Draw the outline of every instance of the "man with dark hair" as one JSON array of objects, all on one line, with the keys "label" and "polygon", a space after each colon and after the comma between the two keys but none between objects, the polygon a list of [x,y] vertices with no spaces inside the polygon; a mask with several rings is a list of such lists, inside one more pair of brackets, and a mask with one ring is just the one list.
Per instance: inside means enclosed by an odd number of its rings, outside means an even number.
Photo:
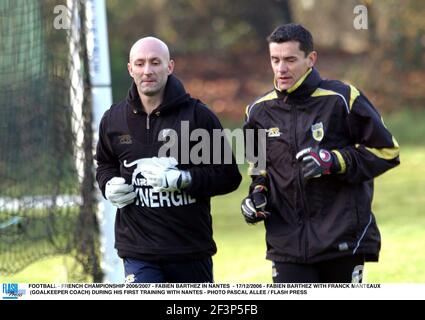
[{"label": "man with dark hair", "polygon": [[[274,89],[266,93],[247,107],[244,130],[266,130],[266,170],[260,173],[252,171],[252,180],[248,197],[243,200],[241,208],[245,220],[249,223],[264,221],[266,229],[267,257],[273,264],[273,282],[361,282],[364,261],[378,261],[380,246],[380,235],[371,207],[374,178],[399,164],[399,148],[397,142],[385,126],[380,115],[369,100],[352,85],[347,85],[339,81],[323,80],[314,67],[317,57],[310,32],[300,25],[288,24],[278,27],[268,38],[271,63],[274,74]],[[255,168],[256,163],[252,163],[250,168]]]},{"label": "man with dark hair", "polygon": [[[216,245],[213,239],[210,198],[216,195],[229,193],[238,187],[241,177],[234,159],[229,162],[213,162],[213,150],[206,149],[206,161],[201,162],[186,158],[196,143],[190,134],[195,130],[201,130],[210,136],[223,128],[214,113],[200,101],[191,97],[185,90],[183,84],[173,74],[174,64],[166,44],[158,38],[146,37],[137,41],[131,48],[127,67],[133,82],[126,99],[114,105],[106,111],[101,121],[96,156],[98,165],[96,175],[99,186],[103,194],[117,209],[115,224],[115,246],[124,262],[126,282],[213,282],[212,256],[216,251]],[[167,153],[161,155],[161,150],[173,140],[179,148],[175,157]],[[188,149],[181,147],[187,145]]]}]

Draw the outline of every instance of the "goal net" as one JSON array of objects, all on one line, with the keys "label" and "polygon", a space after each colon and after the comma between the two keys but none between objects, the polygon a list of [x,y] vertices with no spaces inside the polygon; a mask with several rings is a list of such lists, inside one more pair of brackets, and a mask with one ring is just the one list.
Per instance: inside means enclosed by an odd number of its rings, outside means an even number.
[{"label": "goal net", "polygon": [[99,229],[95,214],[96,204],[94,185],[92,149],[93,145],[92,120],[85,31],[85,0],[64,1],[2,0],[0,4],[0,204],[0,276],[6,276],[17,272],[43,257],[64,254],[72,256],[76,262],[75,268],[81,274],[72,280],[101,281],[103,276],[99,266]]}]

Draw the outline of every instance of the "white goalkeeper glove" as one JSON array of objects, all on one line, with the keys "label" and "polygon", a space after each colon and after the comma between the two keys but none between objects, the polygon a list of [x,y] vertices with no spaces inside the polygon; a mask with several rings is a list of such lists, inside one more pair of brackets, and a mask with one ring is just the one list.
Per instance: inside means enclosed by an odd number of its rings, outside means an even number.
[{"label": "white goalkeeper glove", "polygon": [[108,200],[115,206],[119,208],[122,208],[129,204],[133,203],[134,199],[136,196],[133,186],[125,183],[125,179],[121,177],[114,177],[107,182],[105,188],[105,195]]},{"label": "white goalkeeper glove", "polygon": [[150,165],[143,166],[142,171],[141,169],[143,175],[146,179],[148,184],[152,186],[154,192],[169,191],[173,191],[182,189],[188,186],[191,181],[191,177],[189,171],[182,171],[176,168],[177,160],[173,158],[163,157],[160,158],[152,157]]}]

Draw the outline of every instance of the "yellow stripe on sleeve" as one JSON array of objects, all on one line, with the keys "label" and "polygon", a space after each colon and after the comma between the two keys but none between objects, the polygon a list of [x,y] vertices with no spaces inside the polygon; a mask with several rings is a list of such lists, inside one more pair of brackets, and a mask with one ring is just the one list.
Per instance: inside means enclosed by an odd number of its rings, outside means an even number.
[{"label": "yellow stripe on sleeve", "polygon": [[[398,157],[400,148],[398,143],[394,137],[392,137],[392,142],[393,140],[394,147],[388,148],[376,148],[366,147],[364,148],[379,158],[387,160],[392,160]],[[357,149],[361,145],[357,144],[356,144]]]},{"label": "yellow stripe on sleeve", "polygon": [[341,153],[337,150],[332,150],[332,152],[336,155],[339,162],[341,168],[340,171],[336,172],[339,174],[342,174],[346,172],[346,163]]},{"label": "yellow stripe on sleeve", "polygon": [[352,85],[350,85],[350,96],[349,109],[351,110],[355,100],[360,94],[360,93],[357,88],[356,88]]}]

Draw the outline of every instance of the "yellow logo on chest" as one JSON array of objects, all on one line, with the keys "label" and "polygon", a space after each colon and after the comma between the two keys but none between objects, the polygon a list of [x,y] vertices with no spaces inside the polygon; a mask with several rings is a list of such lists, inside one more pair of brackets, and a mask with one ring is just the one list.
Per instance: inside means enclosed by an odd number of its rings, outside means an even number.
[{"label": "yellow logo on chest", "polygon": [[321,122],[314,124],[311,127],[312,135],[313,139],[319,142],[322,141],[322,140],[324,136],[324,132],[323,123]]},{"label": "yellow logo on chest", "polygon": [[272,127],[274,128],[270,128],[266,130],[268,138],[269,137],[279,137],[281,134],[280,129],[277,127]]}]

